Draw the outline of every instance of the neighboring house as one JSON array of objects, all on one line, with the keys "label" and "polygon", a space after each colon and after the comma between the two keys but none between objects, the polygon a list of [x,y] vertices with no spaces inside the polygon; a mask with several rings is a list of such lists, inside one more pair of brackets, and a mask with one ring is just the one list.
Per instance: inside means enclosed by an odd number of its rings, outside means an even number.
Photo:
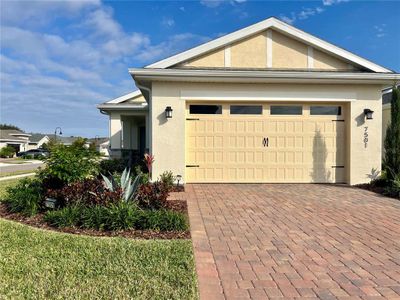
[{"label": "neighboring house", "polygon": [[0,132],[0,149],[7,146],[11,146],[15,149],[16,153],[28,150],[29,146],[29,139],[31,135],[18,130],[8,129],[1,129]]},{"label": "neighboring house", "polygon": [[372,168],[380,168],[382,147],[382,115],[381,90],[400,78],[399,74],[322,40],[274,18],[268,19],[142,68],[128,69],[131,75],[140,90],[99,105],[101,112],[110,115],[110,146],[112,155],[117,156],[126,151],[147,150],[156,157],[152,172],[153,180],[166,170],[182,176],[186,183],[217,182],[241,183],[248,182],[330,182],[356,184],[366,182]]},{"label": "neighboring house", "polygon": [[29,139],[27,150],[42,148],[43,144],[47,144],[50,140],[50,138],[49,136],[45,134],[35,133],[31,133]]},{"label": "neighboring house", "polygon": [[109,149],[110,141],[109,143],[109,138],[102,137],[98,138],[92,138],[88,139],[89,144],[94,143],[96,150],[104,156],[108,157],[110,156]]}]

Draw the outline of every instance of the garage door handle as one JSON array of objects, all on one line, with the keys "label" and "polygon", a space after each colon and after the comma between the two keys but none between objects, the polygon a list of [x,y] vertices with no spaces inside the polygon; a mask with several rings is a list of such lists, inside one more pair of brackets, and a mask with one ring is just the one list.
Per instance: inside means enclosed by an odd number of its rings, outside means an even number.
[{"label": "garage door handle", "polygon": [[186,167],[199,167],[199,165],[186,165]]},{"label": "garage door handle", "polygon": [[269,138],[267,137],[266,139],[264,136],[263,141],[263,145],[264,147],[268,147],[269,145]]}]

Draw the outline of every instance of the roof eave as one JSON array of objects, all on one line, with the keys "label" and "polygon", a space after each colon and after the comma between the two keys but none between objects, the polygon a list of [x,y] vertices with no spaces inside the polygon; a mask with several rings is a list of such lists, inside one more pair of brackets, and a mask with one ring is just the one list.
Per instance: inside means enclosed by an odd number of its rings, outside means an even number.
[{"label": "roof eave", "polygon": [[333,83],[340,83],[387,84],[400,80],[400,75],[393,73],[355,73],[333,72],[311,72],[289,71],[270,71],[248,70],[215,70],[193,69],[129,69],[130,74],[137,80],[160,81],[187,81],[210,82],[240,82],[244,83],[249,82],[253,83],[260,82],[271,82],[278,83],[291,82],[324,83],[322,82]]},{"label": "roof eave", "polygon": [[118,110],[123,109],[123,110],[142,111],[148,111],[148,106],[146,105],[141,105],[121,104],[114,104],[105,103],[97,105],[97,108],[104,111],[111,110]]}]

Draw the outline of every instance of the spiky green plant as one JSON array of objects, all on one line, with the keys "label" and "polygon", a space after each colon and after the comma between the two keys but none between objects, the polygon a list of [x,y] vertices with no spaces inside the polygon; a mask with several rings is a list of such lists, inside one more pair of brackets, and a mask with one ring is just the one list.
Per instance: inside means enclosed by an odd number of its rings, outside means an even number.
[{"label": "spiky green plant", "polygon": [[129,168],[125,168],[121,176],[120,183],[118,184],[117,180],[112,175],[110,179],[106,175],[101,174],[103,178],[106,188],[111,191],[115,191],[115,190],[120,188],[122,190],[123,198],[124,201],[127,202],[135,199],[136,195],[140,182],[141,176],[137,175],[133,181],[132,183],[132,180],[130,176],[130,170]]}]

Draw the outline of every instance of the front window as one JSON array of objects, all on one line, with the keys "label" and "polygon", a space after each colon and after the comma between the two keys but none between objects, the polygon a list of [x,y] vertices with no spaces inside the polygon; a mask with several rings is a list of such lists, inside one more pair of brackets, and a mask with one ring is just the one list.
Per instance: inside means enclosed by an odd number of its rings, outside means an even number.
[{"label": "front window", "polygon": [[189,109],[190,114],[222,114],[222,106],[220,105],[191,105],[190,104]]},{"label": "front window", "polygon": [[261,115],[262,113],[262,106],[260,105],[231,105],[230,108],[230,114],[243,115]]},{"label": "front window", "polygon": [[272,116],[273,115],[302,115],[302,106],[291,106],[273,105],[270,110]]}]

